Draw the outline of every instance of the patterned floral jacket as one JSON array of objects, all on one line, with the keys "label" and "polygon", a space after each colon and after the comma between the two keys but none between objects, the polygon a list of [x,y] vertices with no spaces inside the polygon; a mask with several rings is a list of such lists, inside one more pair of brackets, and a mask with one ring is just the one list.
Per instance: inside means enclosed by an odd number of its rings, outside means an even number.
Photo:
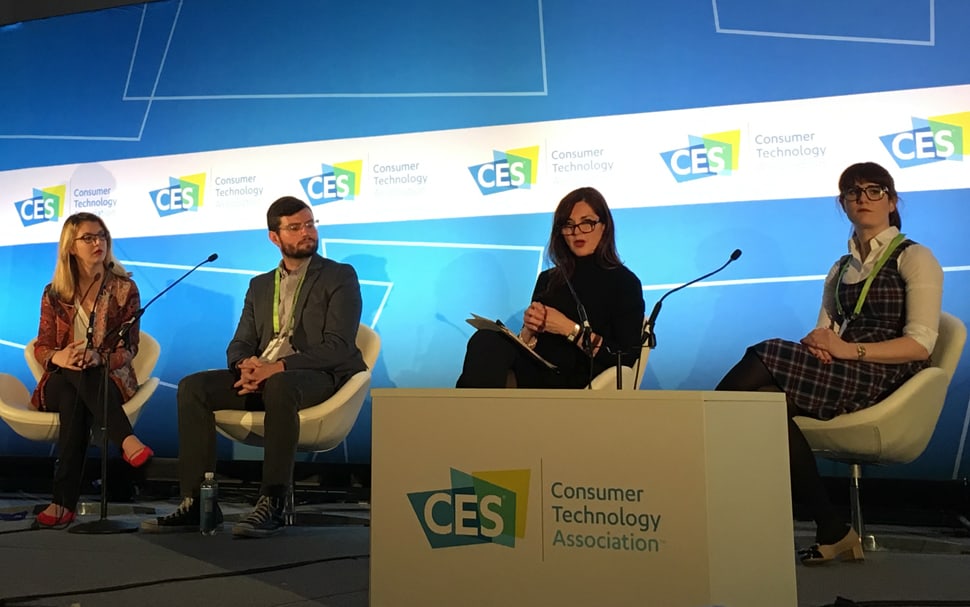
[{"label": "patterned floral jacket", "polygon": [[[44,388],[50,373],[58,368],[50,362],[55,352],[68,346],[73,340],[74,304],[61,301],[53,292],[49,283],[42,294],[40,322],[34,349],[35,358],[46,369],[32,396],[31,405],[38,410],[46,410]],[[140,307],[140,297],[136,284],[129,278],[111,274],[97,303],[94,322],[93,342],[95,349],[100,349],[107,331],[116,329],[126,320],[131,318]],[[138,350],[139,336],[139,326],[137,322],[131,329],[128,341],[116,343],[108,358],[109,375],[121,392],[123,402],[128,401],[138,389],[138,381],[131,363]]]}]

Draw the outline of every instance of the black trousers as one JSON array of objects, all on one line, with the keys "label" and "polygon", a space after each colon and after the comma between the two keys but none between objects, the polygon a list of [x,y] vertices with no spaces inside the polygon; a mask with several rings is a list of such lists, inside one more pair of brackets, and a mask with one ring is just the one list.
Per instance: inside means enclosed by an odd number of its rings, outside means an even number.
[{"label": "black trousers", "polygon": [[277,497],[285,496],[290,483],[299,433],[298,411],[321,403],[335,393],[338,386],[333,375],[324,371],[292,370],[280,372],[268,378],[259,393],[240,395],[233,385],[238,380],[238,374],[226,369],[199,372],[183,378],[178,386],[179,470],[180,492],[183,497],[198,497],[199,487],[205,472],[216,470],[216,434],[213,411],[227,409],[257,411],[265,411],[265,428],[263,474],[260,494]]},{"label": "black trousers", "polygon": [[74,511],[79,499],[83,468],[92,426],[101,428],[106,403],[107,407],[107,435],[110,441],[120,447],[123,440],[132,434],[132,427],[122,408],[121,392],[112,380],[108,379],[107,404],[102,398],[103,366],[77,371],[61,369],[50,374],[45,385],[45,400],[48,410],[57,411],[60,425],[58,440],[58,460],[56,464],[53,485],[53,503]]},{"label": "black trousers", "polygon": [[586,377],[572,377],[567,374],[561,374],[547,368],[535,360],[517,344],[504,335],[494,331],[480,330],[473,334],[467,345],[462,373],[456,384],[456,388],[502,388],[509,387],[510,371],[514,378],[516,388],[580,388],[586,385]]}]

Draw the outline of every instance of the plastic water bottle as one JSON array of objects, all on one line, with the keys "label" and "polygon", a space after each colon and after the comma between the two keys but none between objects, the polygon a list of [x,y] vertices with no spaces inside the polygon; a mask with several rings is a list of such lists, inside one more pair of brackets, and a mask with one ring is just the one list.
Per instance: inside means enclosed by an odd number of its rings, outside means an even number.
[{"label": "plastic water bottle", "polygon": [[216,534],[218,528],[216,520],[216,515],[218,486],[215,480],[213,471],[204,473],[204,479],[200,487],[200,531],[202,535],[210,536]]}]

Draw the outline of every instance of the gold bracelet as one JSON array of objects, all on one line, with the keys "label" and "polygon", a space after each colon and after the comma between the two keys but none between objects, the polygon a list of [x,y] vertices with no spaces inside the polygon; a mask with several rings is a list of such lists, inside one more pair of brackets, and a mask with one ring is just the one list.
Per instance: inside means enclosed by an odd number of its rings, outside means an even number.
[{"label": "gold bracelet", "polygon": [[528,348],[534,349],[537,344],[538,339],[537,334],[533,334],[533,336],[527,342],[522,335],[522,330],[519,334],[519,339],[523,341]]},{"label": "gold bracelet", "polygon": [[865,359],[866,353],[866,349],[863,344],[859,343],[856,348],[857,352],[857,357],[860,362]]}]

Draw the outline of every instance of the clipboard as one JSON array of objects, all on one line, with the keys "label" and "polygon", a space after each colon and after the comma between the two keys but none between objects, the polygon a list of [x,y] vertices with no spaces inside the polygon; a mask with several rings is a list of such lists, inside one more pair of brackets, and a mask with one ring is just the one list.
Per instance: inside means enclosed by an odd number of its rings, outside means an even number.
[{"label": "clipboard", "polygon": [[519,345],[523,349],[534,359],[542,364],[549,369],[556,370],[557,366],[548,361],[538,354],[523,341],[517,334],[513,332],[499,320],[494,321],[473,313],[471,318],[466,319],[466,322],[478,330],[485,330],[498,332],[507,336]]}]

